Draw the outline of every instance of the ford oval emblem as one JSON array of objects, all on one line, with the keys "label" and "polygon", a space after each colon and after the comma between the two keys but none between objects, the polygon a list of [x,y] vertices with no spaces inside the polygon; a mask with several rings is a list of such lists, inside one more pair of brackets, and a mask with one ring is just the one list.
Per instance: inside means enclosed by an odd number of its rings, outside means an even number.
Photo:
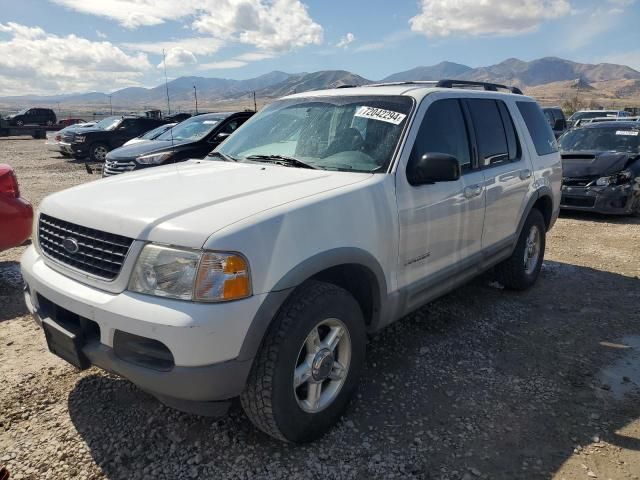
[{"label": "ford oval emblem", "polygon": [[79,245],[76,239],[69,237],[68,237],[63,240],[62,246],[68,253],[73,254],[77,253],[79,250]]}]

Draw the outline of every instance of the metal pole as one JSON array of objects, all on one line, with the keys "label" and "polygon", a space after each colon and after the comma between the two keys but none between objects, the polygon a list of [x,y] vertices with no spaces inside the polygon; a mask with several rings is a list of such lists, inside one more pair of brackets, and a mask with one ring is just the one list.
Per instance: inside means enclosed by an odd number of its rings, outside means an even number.
[{"label": "metal pole", "polygon": [[110,111],[110,115],[113,115],[112,102],[112,95],[107,96],[109,97]]},{"label": "metal pole", "polygon": [[170,106],[169,94],[168,87],[168,82],[166,68],[166,58],[165,51],[163,48],[163,62],[165,78],[166,95],[167,97],[168,115],[172,114],[171,113]]},{"label": "metal pole", "polygon": [[195,101],[195,110],[196,116],[198,113],[198,106],[197,93],[197,89],[195,85],[193,85]]},{"label": "metal pole", "polygon": [[253,93],[254,108],[254,112],[258,112],[257,111],[256,94],[254,90]]}]

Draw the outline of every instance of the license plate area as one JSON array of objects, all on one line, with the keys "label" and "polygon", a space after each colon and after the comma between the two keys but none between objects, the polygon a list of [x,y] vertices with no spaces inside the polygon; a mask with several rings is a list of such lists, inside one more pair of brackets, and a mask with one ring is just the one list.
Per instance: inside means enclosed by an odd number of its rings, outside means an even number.
[{"label": "license plate area", "polygon": [[42,320],[43,329],[49,350],[72,365],[81,370],[89,368],[90,362],[82,352],[83,340],[82,332],[69,330],[70,326],[66,328],[47,317]]}]

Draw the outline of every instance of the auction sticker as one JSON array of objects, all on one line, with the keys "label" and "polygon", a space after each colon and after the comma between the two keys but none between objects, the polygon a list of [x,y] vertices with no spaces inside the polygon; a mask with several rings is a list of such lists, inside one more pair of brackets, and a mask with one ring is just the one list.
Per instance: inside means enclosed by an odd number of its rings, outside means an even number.
[{"label": "auction sticker", "polygon": [[638,130],[618,130],[617,132],[616,130],[616,135],[631,136],[638,136],[639,132]]},{"label": "auction sticker", "polygon": [[364,106],[359,107],[354,116],[359,117],[372,119],[386,122],[398,125],[403,121],[406,115],[401,113],[389,110],[372,107]]}]

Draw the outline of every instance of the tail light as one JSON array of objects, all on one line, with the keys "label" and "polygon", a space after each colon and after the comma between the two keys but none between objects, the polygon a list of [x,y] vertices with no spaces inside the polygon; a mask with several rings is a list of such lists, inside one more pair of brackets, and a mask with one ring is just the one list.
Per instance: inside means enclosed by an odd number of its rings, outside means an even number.
[{"label": "tail light", "polygon": [[62,140],[62,137],[59,133],[57,136],[56,134],[54,138],[56,142],[57,140],[58,142]]},{"label": "tail light", "polygon": [[17,179],[13,170],[9,170],[4,172],[0,172],[0,194],[4,194],[17,199],[20,195]]}]

